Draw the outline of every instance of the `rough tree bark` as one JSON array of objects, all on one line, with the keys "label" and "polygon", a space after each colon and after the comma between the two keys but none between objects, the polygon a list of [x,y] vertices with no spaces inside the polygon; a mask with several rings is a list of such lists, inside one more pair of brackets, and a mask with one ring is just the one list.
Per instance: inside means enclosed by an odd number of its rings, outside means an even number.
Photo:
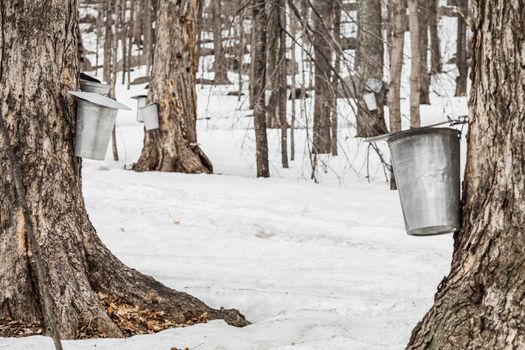
[{"label": "rough tree bark", "polygon": [[197,143],[196,120],[196,102],[195,77],[197,70],[196,43],[196,19],[199,0],[187,0],[183,1],[167,0],[161,0],[159,4],[157,23],[157,34],[148,101],[158,104],[160,129],[146,132],[144,138],[144,146],[140,157],[133,170],[140,171],[152,171],[198,173],[211,173],[213,169],[211,163]]},{"label": "rough tree bark", "polygon": [[418,8],[418,0],[408,0],[409,20],[409,24],[411,44],[411,61],[410,84],[410,124],[411,128],[415,128],[420,127],[420,71],[421,73],[420,65],[420,50]]},{"label": "rough tree bark", "polygon": [[[384,47],[382,31],[382,18],[381,13],[382,7],[381,0],[360,0],[358,3],[358,13],[359,23],[358,34],[359,62],[357,68],[357,72],[359,79],[357,82],[358,90],[362,97],[365,93],[365,82],[371,78],[383,81],[384,53]],[[384,117],[383,102],[379,97],[376,110],[368,110],[364,102],[359,104],[357,110],[357,137],[371,137],[386,133],[387,129]]]},{"label": "rough tree bark", "polygon": [[[82,197],[80,169],[81,161],[74,156],[75,102],[66,92],[78,88],[79,69],[77,51],[78,5],[76,0],[34,0],[30,2],[3,0],[0,6],[0,114],[4,121],[23,175],[23,181],[31,213],[31,218],[49,276],[46,282],[51,292],[61,337],[66,338],[101,336],[117,337],[157,330],[203,318],[203,313],[212,318],[224,318],[234,325],[244,325],[247,321],[236,311],[214,310],[189,295],[169,289],[151,278],[125,266],[102,244],[89,220]],[[41,326],[43,318],[34,281],[34,257],[30,255],[23,214],[18,205],[4,145],[0,143],[0,270],[0,336],[14,335],[11,322],[19,322],[17,328],[27,328],[28,333],[36,333]]]},{"label": "rough tree bark", "polygon": [[458,7],[457,41],[456,60],[456,64],[459,74],[456,80],[456,87],[455,96],[467,96],[467,76],[468,72],[467,55],[467,33],[466,21],[468,14],[468,0],[456,0]]},{"label": "rough tree bark", "polygon": [[315,86],[314,118],[313,133],[313,142],[312,147],[315,154],[331,154],[331,116],[335,95],[333,87],[331,85],[331,73],[332,47],[330,39],[330,30],[332,26],[333,4],[334,0],[315,0],[314,3],[315,8],[319,15],[315,17],[315,30],[313,36],[313,42],[315,62],[315,76],[314,80]]},{"label": "rough tree bark", "polygon": [[524,282],[525,270],[525,153],[525,44],[525,1],[475,0],[474,5],[474,51],[472,75],[472,95],[470,99],[470,122],[468,140],[468,152],[464,188],[462,229],[455,237],[454,250],[450,274],[442,281],[435,296],[434,305],[413,331],[408,349],[525,349],[525,286]]},{"label": "rough tree bark", "polygon": [[[390,0],[390,5],[392,16],[391,20],[392,32],[392,44],[390,66],[390,75],[389,94],[388,96],[390,132],[397,132],[401,131],[401,77],[403,62],[404,39],[406,28],[406,4],[404,0]],[[391,181],[390,182],[392,191],[397,188],[393,171],[391,169],[390,174]]]}]

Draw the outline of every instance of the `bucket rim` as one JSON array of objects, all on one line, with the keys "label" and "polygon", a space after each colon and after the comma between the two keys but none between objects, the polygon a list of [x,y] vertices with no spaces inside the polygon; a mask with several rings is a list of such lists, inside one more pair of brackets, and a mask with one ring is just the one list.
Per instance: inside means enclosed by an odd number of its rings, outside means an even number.
[{"label": "bucket rim", "polygon": [[426,127],[416,128],[398,132],[393,134],[385,140],[389,143],[408,137],[427,134],[451,133],[455,134],[459,137],[461,135],[461,131],[454,128],[446,127],[435,128],[433,127],[430,128]]}]

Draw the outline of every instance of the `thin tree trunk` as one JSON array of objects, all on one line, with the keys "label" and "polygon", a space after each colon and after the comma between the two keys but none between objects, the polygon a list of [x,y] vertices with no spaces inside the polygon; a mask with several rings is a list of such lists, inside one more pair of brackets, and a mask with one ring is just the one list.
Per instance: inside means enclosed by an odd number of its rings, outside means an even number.
[{"label": "thin tree trunk", "polygon": [[429,42],[428,38],[429,26],[429,7],[428,0],[418,0],[419,11],[419,15],[418,19],[419,23],[419,45],[421,69],[420,76],[420,104],[430,105],[430,96],[429,92],[430,88],[430,79],[428,65],[428,50]]},{"label": "thin tree trunk", "polygon": [[254,99],[254,121],[256,144],[256,155],[257,177],[270,177],[268,158],[268,149],[266,123],[265,108],[266,65],[266,25],[265,0],[253,0],[252,11],[254,38],[253,47],[252,64],[254,70],[252,84]]},{"label": "thin tree trunk", "polygon": [[456,64],[458,69],[459,75],[456,79],[456,87],[455,96],[467,96],[467,76],[468,72],[467,57],[466,21],[468,14],[468,0],[457,0],[459,14],[458,14],[457,37],[457,41]]},{"label": "thin tree trunk", "polygon": [[278,109],[280,88],[279,58],[280,36],[280,31],[279,27],[280,19],[280,4],[281,0],[268,0],[266,3],[266,8],[268,21],[267,28],[267,84],[270,90],[271,94],[268,105],[266,107],[266,122],[267,128],[276,128],[281,127],[280,118]]},{"label": "thin tree trunk", "polygon": [[104,51],[103,74],[103,80],[108,83],[111,81],[111,68],[112,59],[111,55],[112,51],[112,37],[113,39],[112,30],[112,15],[111,11],[113,4],[115,0],[106,0],[104,8],[105,18],[104,41]]},{"label": "thin tree trunk", "polygon": [[[392,16],[391,20],[392,30],[392,43],[390,67],[390,79],[388,101],[389,107],[390,133],[401,131],[401,76],[403,64],[404,39],[406,28],[406,2],[403,0],[390,0],[390,5]],[[397,187],[393,171],[391,168],[390,175],[390,180],[391,189],[395,190]]]},{"label": "thin tree trunk", "polygon": [[[27,201],[27,211],[20,207],[13,176],[0,176],[0,277],[0,336],[22,335],[5,326],[12,322],[18,322],[25,335],[39,333],[43,323],[52,321],[41,311],[42,302],[35,274],[35,245],[41,251],[44,268],[49,273],[46,282],[51,296],[59,334],[64,339],[95,337],[118,337],[160,330],[179,324],[201,322],[207,319],[223,318],[229,323],[241,326],[247,323],[239,313],[233,310],[214,310],[195,298],[168,288],[149,277],[127,267],[108,251],[98,237],[89,219],[82,196],[81,177],[81,160],[74,156],[74,145],[76,104],[67,91],[78,89],[79,61],[77,49],[78,13],[76,0],[35,0],[24,2],[16,0],[3,0],[0,6],[0,95],[1,116],[11,144],[15,144],[14,155],[19,165]],[[0,140],[0,174],[11,173],[5,144]],[[30,221],[34,229],[36,243],[30,239],[26,221]],[[41,21],[44,9],[48,20]],[[30,218],[26,220],[24,212],[31,212]],[[27,30],[26,23],[32,23],[32,30]],[[121,320],[118,313],[127,315]]]},{"label": "thin tree trunk", "polygon": [[[384,59],[384,46],[382,29],[381,0],[360,0],[358,3],[358,11],[359,23],[358,34],[359,62],[357,72],[359,79],[357,83],[359,92],[361,97],[368,93],[365,88],[365,83],[370,79],[375,79],[382,82],[384,77],[383,71]],[[371,137],[386,133],[387,129],[384,114],[382,96],[376,94],[377,108],[370,111],[364,103],[359,103],[357,110],[357,137]]]},{"label": "thin tree trunk", "polygon": [[255,103],[256,98],[254,93],[255,83],[255,71],[254,67],[255,57],[255,48],[256,44],[255,39],[255,32],[254,28],[255,24],[255,19],[252,12],[252,26],[250,36],[250,61],[249,84],[249,101],[250,109],[254,109]]},{"label": "thin tree trunk", "polygon": [[[334,92],[333,103],[331,121],[331,152],[333,156],[337,156],[338,152],[338,139],[337,135],[338,131],[338,117],[337,94]],[[341,14],[342,10],[340,1],[335,1],[334,6],[334,36],[336,41],[340,47],[341,41]],[[339,73],[341,69],[341,56],[340,52],[336,49],[335,56],[335,60],[334,69]],[[332,88],[336,87],[339,81],[336,75],[333,73],[332,82]]]},{"label": "thin tree trunk", "polygon": [[122,58],[127,60],[127,89],[129,90],[131,86],[131,73],[132,67],[133,45],[133,41],[135,22],[135,17],[134,19],[135,13],[135,0],[130,0],[130,16],[129,20],[127,24],[128,28],[128,43],[127,58]]},{"label": "thin tree trunk", "polygon": [[[119,17],[121,4],[123,0],[115,0],[114,5],[112,19],[113,26],[112,29],[112,41],[111,41],[113,45],[111,55],[112,59],[111,68],[111,80],[110,84],[111,86],[110,95],[114,100],[116,97],[116,92],[115,92],[118,73],[118,44],[119,22],[120,24]],[[112,131],[112,153],[114,162],[119,160],[117,143],[116,134],[116,124],[115,124]]]},{"label": "thin tree trunk", "polygon": [[410,84],[410,124],[411,128],[415,128],[420,127],[420,74],[421,70],[419,40],[418,2],[418,0],[408,0],[409,22],[411,45],[411,61]]},{"label": "thin tree trunk", "polygon": [[[295,160],[295,135],[296,113],[296,92],[297,88],[296,75],[297,66],[296,51],[296,44],[294,40],[292,40],[291,55],[291,68],[292,72],[291,81],[291,104],[292,102],[291,111],[290,138],[290,160],[293,161]],[[292,12],[290,15],[290,31],[292,38],[296,38],[296,21],[295,17]]]},{"label": "thin tree trunk", "polygon": [[97,4],[97,12],[96,33],[96,39],[95,60],[95,74],[98,75],[99,63],[99,52],[100,42],[102,34],[102,24],[104,11],[103,4],[101,2]]},{"label": "thin tree trunk", "polygon": [[440,40],[438,32],[439,20],[438,8],[439,6],[439,0],[432,0],[429,6],[430,10],[429,15],[429,23],[431,46],[431,73],[433,74],[442,73],[441,53],[440,48]]},{"label": "thin tree trunk", "polygon": [[153,39],[152,28],[152,21],[151,0],[144,0],[143,27],[143,53],[145,57],[146,61],[146,76],[150,76],[151,72],[152,58],[152,43]]},{"label": "thin tree trunk", "polygon": [[287,117],[287,71],[286,48],[286,0],[279,0],[279,72],[278,112],[281,129],[281,152],[282,168],[289,168],[288,159],[288,137],[287,130],[288,126]]},{"label": "thin tree trunk", "polygon": [[315,31],[313,37],[313,43],[315,54],[315,91],[314,114],[313,139],[313,149],[315,154],[331,154],[331,116],[335,95],[331,83],[331,72],[330,67],[332,63],[332,50],[331,43],[329,38],[330,34],[329,30],[332,26],[332,20],[334,0],[314,0],[314,6],[319,15],[315,17]]},{"label": "thin tree trunk", "polygon": [[226,58],[223,47],[222,26],[222,0],[213,0],[211,3],[212,8],[213,24],[214,55],[215,59],[214,64],[214,69],[215,75],[214,80],[214,84],[219,85],[230,84],[227,73],[227,67]]},{"label": "thin tree trunk", "polygon": [[120,36],[122,48],[122,77],[121,84],[124,85],[126,81],[126,73],[129,69],[127,63],[127,40],[129,23],[126,18],[127,6],[127,0],[122,0],[121,10],[119,13],[119,21],[121,30],[120,32]]},{"label": "thin tree trunk", "polygon": [[468,151],[463,190],[462,226],[460,232],[454,236],[454,250],[450,273],[440,284],[434,299],[434,304],[413,332],[407,349],[525,349],[525,343],[525,291],[524,287],[525,263],[525,203],[523,195],[525,191],[525,87],[523,83],[524,63],[525,3],[521,2],[490,0],[482,1],[476,0],[474,4],[475,23],[473,44],[472,93],[469,103],[470,124],[468,134]]},{"label": "thin tree trunk", "polygon": [[[238,95],[238,101],[240,102],[242,98],[243,90],[243,77],[244,69],[243,71],[244,59],[244,52],[245,48],[244,39],[245,34],[244,25],[244,10],[239,15],[239,25],[238,27],[239,39],[238,68],[238,82],[239,86]],[[242,8],[243,5],[242,0],[238,0],[237,4],[238,8]]]},{"label": "thin tree trunk", "polygon": [[[143,151],[138,161],[134,166],[135,171],[152,171],[198,173],[209,173],[213,171],[211,163],[197,143],[196,118],[197,120],[195,81],[197,70],[196,43],[197,35],[196,21],[186,19],[196,19],[199,0],[186,0],[181,2],[177,0],[161,0],[157,20],[156,41],[154,59],[152,70],[148,101],[158,104],[160,129],[145,132]],[[181,50],[182,46],[188,49]]]}]

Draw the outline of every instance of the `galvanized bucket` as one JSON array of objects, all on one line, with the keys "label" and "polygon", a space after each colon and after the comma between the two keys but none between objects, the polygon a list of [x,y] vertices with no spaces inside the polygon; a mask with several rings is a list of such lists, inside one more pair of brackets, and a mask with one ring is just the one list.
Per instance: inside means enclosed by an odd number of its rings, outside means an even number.
[{"label": "galvanized bucket", "polygon": [[363,97],[366,106],[369,111],[373,111],[378,109],[375,93],[366,93],[368,94],[364,94]]},{"label": "galvanized bucket", "polygon": [[137,100],[137,121],[140,122],[144,122],[142,114],[140,112],[140,108],[146,106],[147,102],[147,95],[138,95],[130,97]]},{"label": "galvanized bucket", "polygon": [[107,97],[93,93],[70,91],[69,93],[77,98],[77,115],[75,145],[75,155],[79,157],[104,161],[111,136],[112,130],[114,126],[119,109],[129,110],[131,109]]},{"label": "galvanized bucket", "polygon": [[460,132],[454,129],[446,128],[420,128],[393,134],[388,140],[391,153],[392,163],[401,202],[407,233],[413,235],[433,235],[454,232],[459,229],[460,221]]},{"label": "galvanized bucket", "polygon": [[159,123],[158,108],[157,104],[150,104],[139,108],[139,113],[141,117],[144,122],[145,129],[149,131],[150,130],[159,129]]},{"label": "galvanized bucket", "polygon": [[106,96],[109,94],[110,90],[111,89],[109,85],[104,84],[80,79],[80,85],[81,91],[86,92],[94,93]]}]

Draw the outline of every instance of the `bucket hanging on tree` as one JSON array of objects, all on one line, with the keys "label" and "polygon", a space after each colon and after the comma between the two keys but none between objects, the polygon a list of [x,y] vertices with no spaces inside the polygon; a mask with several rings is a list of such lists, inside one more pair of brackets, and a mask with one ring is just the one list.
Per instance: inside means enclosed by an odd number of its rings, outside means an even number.
[{"label": "bucket hanging on tree", "polygon": [[457,129],[445,128],[419,128],[392,134],[388,139],[394,171],[407,231],[410,235],[431,235],[455,232],[459,229],[460,221],[460,133]]},{"label": "bucket hanging on tree", "polygon": [[104,160],[110,140],[112,131],[114,126],[119,109],[126,110],[131,110],[130,108],[112,99],[95,93],[71,91],[69,93],[77,98],[77,116],[75,142],[75,155],[79,157],[100,160]]},{"label": "bucket hanging on tree", "polygon": [[159,124],[158,105],[156,104],[150,104],[139,108],[139,114],[141,115],[141,119],[143,120],[145,128],[147,131],[152,130],[159,129]]},{"label": "bucket hanging on tree", "polygon": [[130,97],[137,100],[137,122],[144,122],[142,114],[140,112],[140,108],[146,106],[147,102],[147,95],[146,95],[143,94]]}]

